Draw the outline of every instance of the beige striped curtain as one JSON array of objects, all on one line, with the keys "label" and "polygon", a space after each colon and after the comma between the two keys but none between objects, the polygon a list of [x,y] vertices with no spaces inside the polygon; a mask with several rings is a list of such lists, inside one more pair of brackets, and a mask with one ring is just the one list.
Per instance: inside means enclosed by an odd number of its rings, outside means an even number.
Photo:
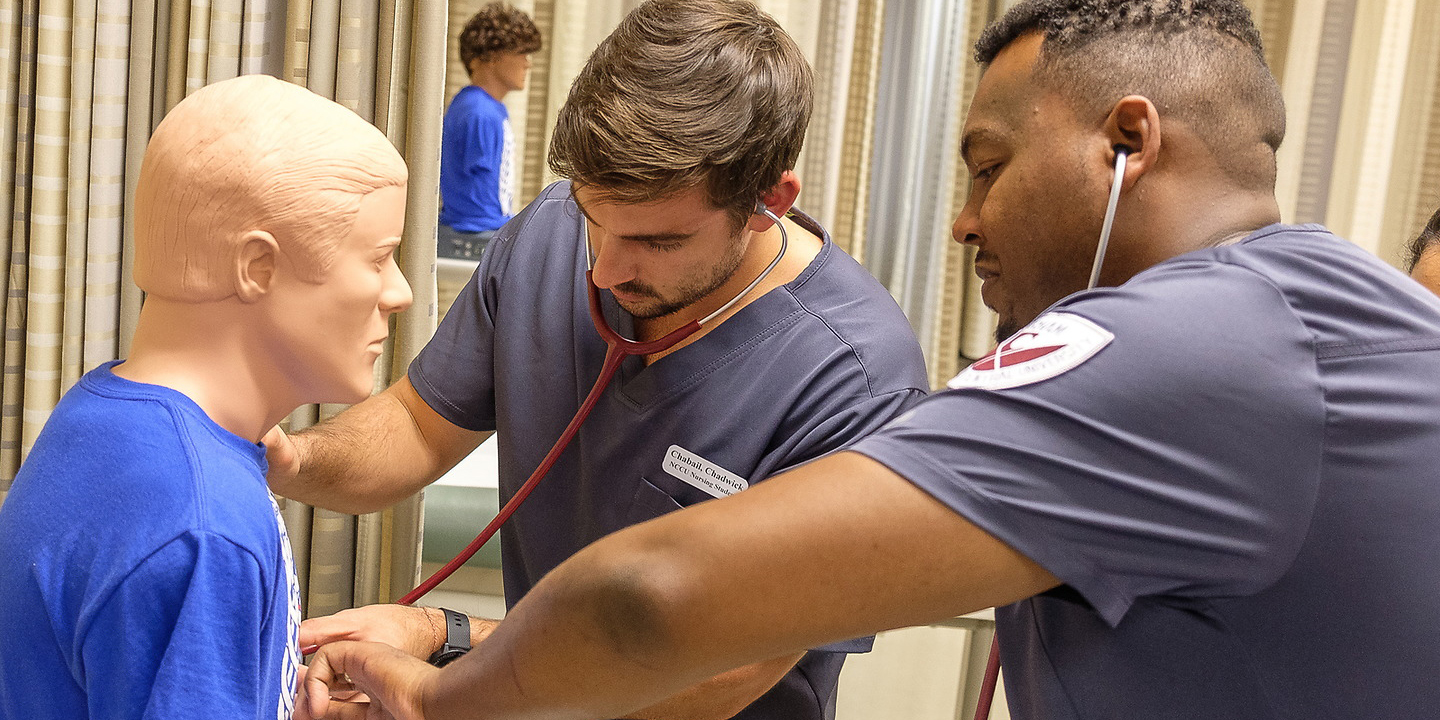
[{"label": "beige striped curtain", "polygon": [[[188,93],[208,83],[246,73],[268,73],[304,85],[351,108],[386,132],[411,165],[410,195],[401,265],[415,289],[416,306],[396,319],[390,347],[377,365],[377,389],[397,378],[433,331],[435,314],[434,242],[440,113],[443,89],[444,6],[421,0],[178,0],[159,2],[9,0],[0,6],[0,59],[7,65],[0,77],[0,145],[6,153],[0,163],[0,229],[4,234],[3,412],[0,416],[0,499],[57,400],[83,373],[126,352],[142,298],[130,279],[131,240],[127,214],[147,138],[164,113]],[[393,599],[410,587],[418,571],[419,497],[384,512],[356,519],[286,502],[285,511],[309,615],[327,613],[352,605]],[[290,421],[297,428],[337,408],[305,408]]]},{"label": "beige striped curtain", "polygon": [[1280,154],[1279,195],[1286,220],[1321,223],[1393,264],[1401,261],[1403,248],[1440,204],[1440,0],[1270,0],[1257,3],[1272,64],[1281,80],[1288,107],[1289,134]]}]

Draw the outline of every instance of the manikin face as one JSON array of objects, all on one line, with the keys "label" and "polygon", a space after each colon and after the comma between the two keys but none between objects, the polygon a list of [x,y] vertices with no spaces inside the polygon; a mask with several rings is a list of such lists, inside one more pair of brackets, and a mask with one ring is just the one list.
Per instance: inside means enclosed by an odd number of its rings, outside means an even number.
[{"label": "manikin face", "polygon": [[595,257],[593,279],[597,287],[611,290],[618,304],[633,316],[644,319],[661,317],[679,311],[709,296],[728,281],[739,267],[750,233],[744,228],[737,230],[729,213],[713,207],[702,188],[694,188],[663,200],[640,204],[607,203],[604,195],[584,186],[575,189],[575,197],[585,215],[591,250]]},{"label": "manikin face", "polygon": [[305,282],[286,270],[288,260],[282,251],[278,271],[267,301],[272,303],[273,345],[269,350],[284,376],[295,385],[298,403],[355,403],[369,396],[374,388],[373,366],[388,335],[388,317],[409,307],[414,297],[394,258],[404,227],[406,192],[405,186],[381,188],[364,196],[350,233],[340,241],[329,269],[320,283]]},{"label": "manikin face", "polygon": [[983,302],[999,314],[998,341],[1010,336],[1061,298],[1086,287],[1104,213],[1110,178],[1095,164],[1096,130],[1084,126],[1064,100],[1031,80],[1030,71],[1040,47],[1040,35],[1020,38],[1002,51],[981,78],[964,128],[962,154],[974,182],[967,202],[952,228],[954,240],[976,246],[976,273],[982,280]]}]

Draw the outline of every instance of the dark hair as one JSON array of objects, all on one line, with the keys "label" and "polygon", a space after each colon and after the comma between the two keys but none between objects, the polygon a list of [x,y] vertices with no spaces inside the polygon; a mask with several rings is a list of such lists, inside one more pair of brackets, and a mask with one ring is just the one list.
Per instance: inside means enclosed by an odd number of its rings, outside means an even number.
[{"label": "dark hair", "polygon": [[494,2],[485,6],[468,21],[458,37],[459,53],[462,64],[468,73],[472,70],[471,63],[475,61],[486,62],[503,53],[529,54],[541,50],[542,42],[538,28],[526,13],[504,2]]},{"label": "dark hair", "polygon": [[1265,143],[1271,152],[1268,168],[1226,168],[1251,183],[1275,184],[1273,154],[1285,135],[1285,109],[1280,90],[1264,59],[1261,38],[1245,5],[1239,0],[1024,0],[984,30],[975,47],[975,59],[986,67],[1015,39],[1033,33],[1044,35],[1034,77],[1074,102],[1077,106],[1103,117],[1124,96],[1135,94],[1149,98],[1161,113],[1187,122],[1217,156],[1226,159],[1254,143]]},{"label": "dark hair", "polygon": [[697,186],[705,186],[712,206],[727,210],[740,224],[753,212],[758,198],[796,164],[811,113],[812,71],[796,44],[771,17],[747,0],[649,0],[630,13],[596,49],[575,81],[559,114],[549,153],[549,166],[559,175],[598,189],[608,198],[623,203],[641,203],[669,197]]},{"label": "dark hair", "polygon": [[1422,256],[1427,252],[1440,247],[1440,210],[1436,210],[1425,227],[1409,246],[1407,271],[1413,272]]}]

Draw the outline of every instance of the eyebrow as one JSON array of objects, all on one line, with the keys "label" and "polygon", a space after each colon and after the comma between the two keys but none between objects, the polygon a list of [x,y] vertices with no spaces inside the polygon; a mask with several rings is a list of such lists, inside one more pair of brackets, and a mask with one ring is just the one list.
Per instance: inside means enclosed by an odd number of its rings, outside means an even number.
[{"label": "eyebrow", "polygon": [[[686,240],[694,237],[695,233],[667,232],[668,233],[634,234],[619,235],[620,238],[628,241],[645,242],[672,242]],[[584,217],[590,222],[600,226],[588,213],[579,199],[574,193],[572,188],[571,198]]]},{"label": "eyebrow", "polygon": [[967,164],[971,162],[971,154],[976,145],[985,144],[997,144],[1002,143],[1007,139],[1005,134],[991,128],[979,127],[966,132],[962,138],[960,151],[961,157]]}]

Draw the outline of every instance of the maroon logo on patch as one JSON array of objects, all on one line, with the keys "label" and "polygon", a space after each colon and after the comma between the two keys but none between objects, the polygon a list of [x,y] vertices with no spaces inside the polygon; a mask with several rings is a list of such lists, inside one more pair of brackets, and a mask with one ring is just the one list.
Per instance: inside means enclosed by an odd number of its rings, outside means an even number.
[{"label": "maroon logo on patch", "polygon": [[1020,332],[1008,339],[993,351],[974,363],[971,368],[978,371],[991,371],[1013,366],[1043,357],[1065,347],[1065,344],[1015,348],[1016,343],[1029,338],[1039,337],[1035,332]]}]

